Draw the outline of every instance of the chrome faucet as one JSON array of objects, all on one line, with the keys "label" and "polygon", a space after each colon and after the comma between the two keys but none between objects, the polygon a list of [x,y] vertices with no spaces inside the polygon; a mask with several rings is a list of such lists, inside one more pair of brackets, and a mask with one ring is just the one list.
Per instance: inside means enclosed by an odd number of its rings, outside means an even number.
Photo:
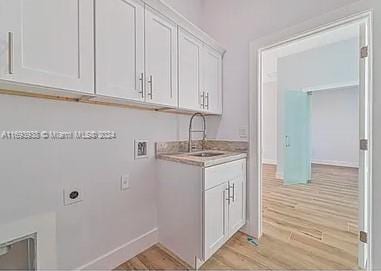
[{"label": "chrome faucet", "polygon": [[[193,114],[190,120],[189,129],[189,134],[188,147],[188,151],[191,152],[192,152],[192,133],[203,133],[202,146],[202,150],[204,149],[204,145],[206,137],[206,121],[205,116],[201,113],[196,113],[194,114]],[[193,120],[196,116],[198,116],[202,117],[203,121],[203,129],[201,130],[192,130],[192,126]]]}]

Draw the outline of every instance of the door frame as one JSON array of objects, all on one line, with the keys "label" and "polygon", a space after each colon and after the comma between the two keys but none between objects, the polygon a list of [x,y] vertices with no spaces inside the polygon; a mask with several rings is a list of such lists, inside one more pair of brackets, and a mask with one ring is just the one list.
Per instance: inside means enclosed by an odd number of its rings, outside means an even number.
[{"label": "door frame", "polygon": [[262,226],[262,119],[263,115],[262,98],[263,87],[262,76],[263,61],[262,56],[264,51],[278,47],[294,41],[302,40],[311,36],[345,26],[354,23],[361,22],[365,24],[367,29],[367,43],[369,47],[369,59],[367,67],[366,80],[368,98],[366,101],[366,115],[368,116],[369,138],[368,154],[369,162],[366,168],[369,173],[369,178],[365,181],[368,189],[364,195],[367,209],[368,238],[367,249],[368,261],[367,270],[371,270],[373,265],[372,256],[372,168],[372,134],[373,118],[372,114],[373,94],[373,59],[372,54],[373,46],[372,42],[373,26],[373,15],[372,10],[361,11],[359,12],[354,11],[348,15],[348,11],[339,10],[336,14],[329,14],[293,27],[284,30],[271,36],[265,37],[250,43],[250,70],[249,113],[249,156],[250,160],[248,173],[250,182],[248,182],[248,223],[244,231],[251,235],[259,238],[263,235]]}]

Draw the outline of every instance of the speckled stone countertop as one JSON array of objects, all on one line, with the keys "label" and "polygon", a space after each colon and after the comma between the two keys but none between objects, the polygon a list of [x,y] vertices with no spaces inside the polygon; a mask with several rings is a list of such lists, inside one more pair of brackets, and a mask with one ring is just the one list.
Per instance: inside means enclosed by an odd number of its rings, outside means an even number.
[{"label": "speckled stone countertop", "polygon": [[[186,151],[187,147],[186,141],[170,142],[156,143],[156,158],[169,161],[203,167],[209,167],[233,161],[243,159],[247,157],[248,143],[244,142],[207,140],[203,151],[196,151],[189,153]],[[194,156],[194,154],[203,153],[201,152],[216,153],[220,154],[220,155],[209,157],[204,157]],[[200,149],[202,145],[201,141],[193,141],[194,145]]]}]

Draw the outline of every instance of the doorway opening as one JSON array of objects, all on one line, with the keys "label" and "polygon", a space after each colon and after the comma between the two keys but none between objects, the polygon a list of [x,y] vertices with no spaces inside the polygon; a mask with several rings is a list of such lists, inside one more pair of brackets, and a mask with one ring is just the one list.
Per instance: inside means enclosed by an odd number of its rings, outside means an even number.
[{"label": "doorway opening", "polygon": [[291,269],[304,268],[298,264],[302,261],[306,262],[306,267],[320,269],[337,269],[370,268],[370,237],[371,153],[371,104],[370,19],[370,13],[341,21],[290,40],[271,45],[259,50],[258,119],[258,186],[259,207],[258,218],[259,223],[257,235],[263,239],[275,240],[285,246],[278,256],[289,259],[298,254],[299,262],[289,262]]}]

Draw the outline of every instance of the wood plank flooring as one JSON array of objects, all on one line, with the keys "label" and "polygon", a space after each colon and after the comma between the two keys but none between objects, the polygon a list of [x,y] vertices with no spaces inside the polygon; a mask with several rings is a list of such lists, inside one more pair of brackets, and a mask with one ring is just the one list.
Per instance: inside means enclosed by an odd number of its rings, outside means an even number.
[{"label": "wood plank flooring", "polygon": [[[284,186],[281,181],[275,178],[275,167],[270,165],[264,165],[263,192],[263,202],[264,234],[257,247],[247,242],[247,236],[240,232],[235,235],[210,259],[201,268],[205,270],[278,270],[285,269],[292,270],[353,270],[357,268],[357,231],[358,193],[358,169],[318,165],[313,165],[312,182],[307,185]],[[116,268],[118,270],[178,270],[189,269],[182,261],[159,245],[156,245]]]}]

